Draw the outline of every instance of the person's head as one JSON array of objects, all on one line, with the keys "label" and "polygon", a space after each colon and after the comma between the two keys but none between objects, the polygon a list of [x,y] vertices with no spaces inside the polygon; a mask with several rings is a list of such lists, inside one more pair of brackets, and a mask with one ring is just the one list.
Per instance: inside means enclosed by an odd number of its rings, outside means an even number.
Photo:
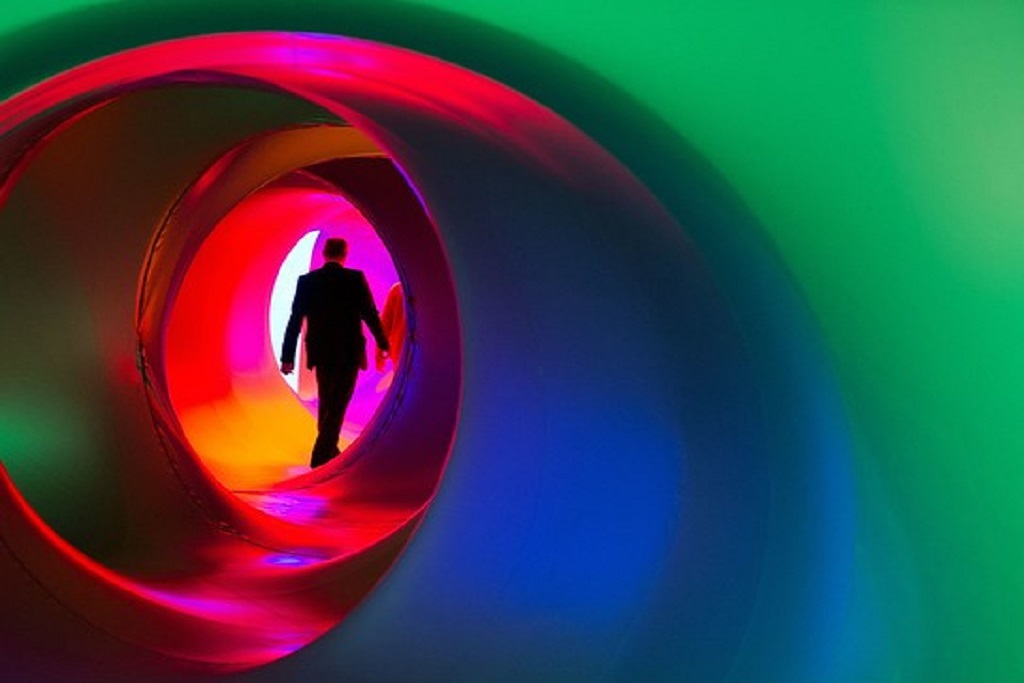
[{"label": "person's head", "polygon": [[345,260],[348,250],[348,246],[346,240],[339,238],[328,238],[324,244],[322,253],[325,260],[341,263]]}]

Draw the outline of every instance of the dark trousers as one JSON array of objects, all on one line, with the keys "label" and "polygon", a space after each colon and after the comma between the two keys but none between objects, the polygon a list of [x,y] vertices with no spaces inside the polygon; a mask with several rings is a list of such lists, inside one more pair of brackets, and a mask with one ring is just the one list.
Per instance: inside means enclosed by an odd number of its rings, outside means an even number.
[{"label": "dark trousers", "polygon": [[338,455],[339,451],[337,446],[344,415],[354,390],[359,370],[357,365],[316,365],[315,372],[318,388],[318,436],[313,448],[311,464],[314,468],[324,464]]}]

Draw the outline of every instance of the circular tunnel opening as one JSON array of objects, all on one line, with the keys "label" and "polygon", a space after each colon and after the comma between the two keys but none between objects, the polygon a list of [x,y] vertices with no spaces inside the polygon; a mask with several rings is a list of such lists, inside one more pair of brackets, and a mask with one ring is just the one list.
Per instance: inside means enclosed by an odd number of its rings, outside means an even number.
[{"label": "circular tunnel opening", "polygon": [[[41,340],[18,372],[8,374],[2,393],[39,424],[22,450],[4,453],[4,537],[25,541],[10,548],[33,583],[86,621],[87,631],[131,643],[142,660],[167,657],[194,666],[249,667],[288,654],[327,631],[358,604],[391,566],[417,526],[436,490],[453,440],[461,390],[461,334],[451,274],[436,228],[405,173],[367,130],[382,131],[343,107],[330,106],[298,85],[318,54],[279,74],[275,59],[238,72],[197,74],[179,45],[142,49],[154,59],[132,62],[114,57],[43,84],[6,104],[0,244],[5,252],[2,301],[25,320],[19,335],[3,334],[4,349],[16,350],[23,335]],[[379,309],[398,291],[407,322],[400,355],[378,365],[371,352],[351,407],[341,458],[312,472],[305,466],[316,425],[308,376],[291,385],[279,372],[281,317],[296,276],[318,266],[319,244],[336,235],[350,241],[347,265],[365,272]],[[196,39],[200,61],[236,56],[261,39]],[[128,619],[106,609],[111,603],[132,605]],[[381,65],[384,73],[408,74],[413,65]],[[372,77],[348,95],[376,90]]]},{"label": "circular tunnel opening", "polygon": [[[619,162],[555,113],[496,83],[447,63],[383,45],[329,36],[268,33],[212,35],[149,46],[83,66],[5,103],[0,123],[5,181],[0,230],[4,305],[19,314],[40,356],[4,377],[36,433],[28,448],[4,460],[15,482],[1,478],[2,578],[24,614],[41,614],[38,643],[59,623],[68,643],[135,672],[244,669],[282,658],[329,632],[367,597],[406,550],[424,592],[404,573],[401,595],[420,605],[419,620],[469,659],[493,661],[473,636],[485,630],[498,667],[514,661],[518,645],[596,675],[603,657],[659,623],[673,624],[672,640],[641,643],[634,656],[669,648],[712,668],[728,662],[777,580],[765,580],[772,462],[807,425],[769,425],[759,384],[779,388],[763,375],[718,281],[676,220]],[[197,456],[172,397],[167,334],[192,261],[228,214],[247,198],[297,178],[335,186],[377,227],[396,264],[415,318],[414,338],[386,404],[351,447],[352,466],[298,475],[242,501]],[[73,461],[97,483],[74,496],[35,473]],[[359,199],[376,172],[406,187],[407,207]],[[407,548],[445,473],[444,508]],[[106,516],[79,512],[100,497],[111,509]],[[15,356],[22,337],[5,334],[3,349]],[[394,622],[387,610],[369,602],[371,617]],[[46,263],[56,276],[39,279],[37,263]],[[380,149],[395,162],[377,164]]]},{"label": "circular tunnel opening", "polygon": [[[317,391],[314,373],[306,366],[301,332],[295,374],[283,375],[279,368],[285,330],[298,277],[323,265],[322,248],[327,238],[340,237],[350,244],[346,266],[364,273],[393,347],[400,351],[416,320],[407,302],[397,266],[376,227],[341,189],[310,168],[286,174],[248,195],[219,220],[188,263],[166,325],[163,361],[170,401],[194,453],[222,484],[245,497],[309,472],[310,449],[316,436]],[[402,355],[387,359],[374,354],[373,339],[345,416],[340,440],[341,456],[330,464],[332,470],[352,465],[360,450],[352,447],[378,414],[386,411]],[[358,199],[380,220],[388,221],[387,207],[399,203],[394,193],[406,191],[409,206],[414,198],[403,186],[370,184]],[[391,168],[394,162],[382,156],[360,157],[357,166]]]}]

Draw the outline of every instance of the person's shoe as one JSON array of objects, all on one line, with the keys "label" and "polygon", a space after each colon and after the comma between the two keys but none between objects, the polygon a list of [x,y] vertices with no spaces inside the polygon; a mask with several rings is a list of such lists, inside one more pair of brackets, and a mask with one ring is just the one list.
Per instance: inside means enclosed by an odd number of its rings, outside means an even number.
[{"label": "person's shoe", "polygon": [[325,458],[321,458],[315,453],[312,454],[310,467],[314,469],[326,464],[338,456],[341,452],[340,448],[334,447],[333,454]]}]

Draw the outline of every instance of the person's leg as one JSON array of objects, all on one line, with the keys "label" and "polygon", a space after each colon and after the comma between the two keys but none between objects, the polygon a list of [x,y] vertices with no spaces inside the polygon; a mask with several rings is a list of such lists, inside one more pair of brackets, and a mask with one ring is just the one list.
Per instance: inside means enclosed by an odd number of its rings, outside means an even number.
[{"label": "person's leg", "polygon": [[353,393],[358,373],[358,367],[325,367],[317,366],[316,371],[319,401],[318,416],[318,436],[312,452],[311,467],[317,467],[326,463],[338,454],[337,444],[346,409]]}]

